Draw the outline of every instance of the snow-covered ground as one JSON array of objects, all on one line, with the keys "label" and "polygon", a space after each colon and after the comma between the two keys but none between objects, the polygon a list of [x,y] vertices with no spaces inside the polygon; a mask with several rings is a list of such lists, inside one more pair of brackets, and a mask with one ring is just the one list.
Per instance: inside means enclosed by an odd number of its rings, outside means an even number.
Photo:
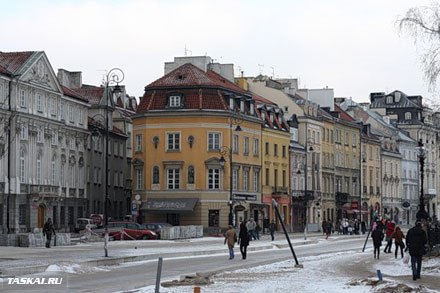
[{"label": "snow-covered ground", "polygon": [[[440,292],[440,258],[431,258],[424,261],[422,267],[422,280],[412,281],[412,276],[410,264],[403,264],[402,259],[382,256],[381,261],[373,260],[372,252],[368,250],[361,254],[357,251],[351,251],[340,253],[301,258],[299,261],[304,268],[296,268],[294,260],[288,260],[272,264],[226,272],[212,276],[210,285],[199,285],[164,287],[159,288],[161,293],[194,293],[194,287],[200,287],[200,292],[220,293],[239,292],[265,293],[278,292],[299,292],[303,293],[330,292],[351,292],[355,293],[372,292]],[[143,293],[154,292],[155,286],[149,286],[136,291]],[[382,282],[378,282],[377,270],[381,271],[384,276]],[[431,281],[437,279],[437,286]]]}]

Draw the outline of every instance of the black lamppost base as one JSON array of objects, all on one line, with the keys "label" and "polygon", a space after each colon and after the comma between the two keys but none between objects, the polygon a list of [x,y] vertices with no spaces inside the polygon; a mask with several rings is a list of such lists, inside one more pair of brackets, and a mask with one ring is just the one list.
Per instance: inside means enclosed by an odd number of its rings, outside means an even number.
[{"label": "black lamppost base", "polygon": [[419,210],[416,214],[416,219],[419,220],[426,219],[424,220],[428,219],[429,216],[427,212],[423,209]]}]

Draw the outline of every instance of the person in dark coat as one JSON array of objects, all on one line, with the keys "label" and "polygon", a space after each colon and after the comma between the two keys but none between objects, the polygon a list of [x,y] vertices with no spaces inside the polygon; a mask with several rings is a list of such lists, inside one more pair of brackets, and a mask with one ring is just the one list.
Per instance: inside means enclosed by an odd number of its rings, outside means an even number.
[{"label": "person in dark coat", "polygon": [[274,241],[274,235],[276,228],[275,222],[273,221],[272,221],[269,226],[269,228],[271,236],[271,240]]},{"label": "person in dark coat", "polygon": [[249,234],[247,230],[246,225],[243,221],[240,225],[240,229],[238,238],[238,242],[240,249],[240,251],[242,255],[242,259],[245,260],[247,256],[247,248],[249,244]]},{"label": "person in dark coat", "polygon": [[413,278],[413,280],[420,279],[422,261],[422,257],[425,253],[425,246],[427,242],[427,237],[426,233],[422,228],[421,222],[417,220],[415,227],[411,228],[407,233],[406,238],[406,245],[408,250],[411,257],[411,263]]},{"label": "person in dark coat", "polygon": [[52,234],[55,235],[55,230],[53,224],[50,217],[48,219],[44,225],[43,228],[43,236],[46,236],[46,248],[50,248],[50,244],[52,236]]},{"label": "person in dark coat", "polygon": [[395,247],[395,258],[397,258],[398,250],[400,247],[401,255],[402,259],[404,255],[403,251],[405,247],[403,240],[405,238],[404,234],[399,226],[396,226],[395,230],[391,236],[392,239],[394,239]]},{"label": "person in dark coat", "polygon": [[380,247],[382,243],[384,236],[381,228],[379,227],[381,226],[377,226],[377,228],[372,232],[371,236],[373,240],[374,252],[374,258],[377,259],[375,258],[379,259],[380,253]]}]

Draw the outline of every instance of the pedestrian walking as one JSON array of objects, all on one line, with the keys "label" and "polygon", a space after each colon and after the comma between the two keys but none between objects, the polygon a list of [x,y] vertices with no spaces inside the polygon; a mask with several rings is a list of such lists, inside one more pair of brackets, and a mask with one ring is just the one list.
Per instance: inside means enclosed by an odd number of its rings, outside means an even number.
[{"label": "pedestrian walking", "polygon": [[246,226],[244,222],[241,222],[240,227],[239,235],[238,239],[238,243],[240,248],[241,256],[242,254],[242,259],[245,260],[247,256],[247,248],[249,244],[249,235]]},{"label": "pedestrian walking", "polygon": [[328,222],[327,220],[324,230],[324,232],[326,236],[325,239],[329,239],[328,238],[332,232],[333,226],[332,222],[329,220]]},{"label": "pedestrian walking", "polygon": [[257,239],[255,231],[256,225],[255,221],[251,218],[250,218],[246,225],[250,238],[250,240],[255,240]]},{"label": "pedestrian walking", "polygon": [[422,256],[425,254],[425,246],[427,242],[427,238],[426,233],[422,228],[421,222],[418,220],[413,228],[408,231],[406,237],[406,245],[408,250],[411,257],[411,263],[413,278],[413,280],[420,279],[421,275]]},{"label": "pedestrian walking", "polygon": [[43,227],[43,236],[46,236],[46,248],[50,248],[51,239],[52,237],[52,233],[55,237],[55,230],[53,224],[51,220],[51,218],[48,218],[46,222]]},{"label": "pedestrian walking", "polygon": [[327,233],[326,232],[327,224],[326,220],[323,220],[321,225],[323,234],[326,235]]},{"label": "pedestrian walking", "polygon": [[384,250],[385,253],[391,253],[392,243],[392,241],[391,236],[395,229],[395,224],[392,222],[388,220],[386,220],[385,227],[386,231],[385,229],[386,236],[385,239],[387,242],[387,243]]},{"label": "pedestrian walking", "polygon": [[373,240],[374,252],[374,258],[377,259],[375,258],[379,259],[380,255],[380,247],[381,247],[384,236],[381,228],[379,227],[381,226],[377,226],[376,229],[372,232],[371,236]]},{"label": "pedestrian walking", "polygon": [[275,221],[274,223],[273,219],[269,226],[270,233],[271,237],[271,241],[274,241],[274,235],[276,228]]},{"label": "pedestrian walking", "polygon": [[398,251],[399,247],[401,252],[401,256],[403,259],[405,245],[403,241],[404,237],[405,238],[404,234],[399,226],[396,226],[395,230],[391,236],[391,239],[394,239],[395,247],[395,258],[397,258]]},{"label": "pedestrian walking", "polygon": [[260,227],[259,223],[256,223],[255,231],[257,240],[261,240],[260,239],[261,225]]},{"label": "pedestrian walking", "polygon": [[366,225],[365,221],[361,221],[361,231],[363,235],[365,234],[366,230]]},{"label": "pedestrian walking", "polygon": [[234,246],[236,241],[237,243],[237,236],[234,228],[230,225],[229,225],[228,229],[225,234],[225,238],[224,243],[228,245],[229,253],[229,258],[230,260],[234,259]]}]

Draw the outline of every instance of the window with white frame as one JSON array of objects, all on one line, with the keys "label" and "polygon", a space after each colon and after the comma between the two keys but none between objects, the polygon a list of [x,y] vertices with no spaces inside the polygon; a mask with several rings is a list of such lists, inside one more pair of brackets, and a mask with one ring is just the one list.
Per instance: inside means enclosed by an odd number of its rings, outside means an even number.
[{"label": "window with white frame", "polygon": [[84,112],[82,108],[80,108],[79,111],[79,116],[78,123],[81,125],[85,123],[83,123],[84,117],[84,113],[82,112]]},{"label": "window with white frame", "polygon": [[249,189],[249,170],[244,170],[243,173],[243,191],[248,191]]},{"label": "window with white frame", "polygon": [[232,181],[233,185],[232,189],[234,190],[238,190],[238,169],[233,169],[232,172],[232,178],[233,176]]},{"label": "window with white frame", "polygon": [[56,182],[56,167],[55,160],[56,159],[52,158],[51,165],[51,179],[52,185],[57,185]]},{"label": "window with white frame", "polygon": [[169,97],[169,107],[180,107],[181,105],[181,96],[179,95],[173,95]]},{"label": "window with white frame", "polygon": [[42,95],[39,93],[37,93],[36,98],[36,107],[38,112],[42,112],[42,107],[43,109],[42,105],[43,103],[42,99],[43,101]]},{"label": "window with white frame", "polygon": [[178,168],[170,168],[168,169],[167,170],[167,183],[168,189],[180,189],[180,169]]},{"label": "window with white frame", "polygon": [[132,145],[131,138],[132,140],[131,132],[128,132],[127,147],[127,148],[131,149]]},{"label": "window with white frame", "polygon": [[25,170],[26,166],[25,164],[25,160],[24,156],[21,156],[20,159],[20,183],[25,183]]},{"label": "window with white frame", "polygon": [[143,185],[143,170],[141,169],[136,169],[136,189],[138,190],[142,190],[144,188]]},{"label": "window with white frame", "polygon": [[114,185],[115,187],[118,186],[119,182],[119,173],[118,171],[114,171],[114,179],[113,177],[114,181]]},{"label": "window with white frame", "polygon": [[118,141],[114,141],[114,155],[117,156],[119,155],[119,143]]},{"label": "window with white frame", "polygon": [[216,168],[212,168],[208,169],[208,189],[211,190],[216,189],[220,189],[220,169]]},{"label": "window with white frame", "polygon": [[68,107],[68,114],[69,120],[72,124],[74,121],[74,106],[69,104]]},{"label": "window with white frame", "polygon": [[405,120],[411,120],[412,119],[412,115],[411,112],[405,112]]},{"label": "window with white frame", "polygon": [[61,100],[60,107],[60,116],[62,121],[65,120],[65,103],[62,101]]},{"label": "window with white frame", "polygon": [[254,170],[253,173],[253,191],[255,192],[259,192],[260,188],[259,185],[260,187],[260,171],[258,170]]},{"label": "window with white frame", "polygon": [[51,115],[55,116],[56,114],[56,98],[52,97],[50,98],[49,99],[49,104],[50,104],[49,106]]},{"label": "window with white frame", "polygon": [[218,150],[220,149],[220,147],[221,133],[215,132],[209,132],[208,135],[208,149],[209,151]]},{"label": "window with white frame", "polygon": [[42,179],[41,176],[41,160],[39,159],[37,159],[36,164],[36,176],[37,184],[41,184]]},{"label": "window with white frame", "polygon": [[28,138],[28,129],[26,125],[22,125],[20,133],[20,139],[23,140],[27,140]]},{"label": "window with white frame", "polygon": [[142,134],[137,134],[135,137],[135,150],[139,152],[143,151],[142,150],[142,144],[143,138]]},{"label": "window with white frame", "polygon": [[254,156],[258,156],[259,154],[259,140],[258,138],[254,138],[253,153]]},{"label": "window with white frame", "polygon": [[234,153],[238,153],[239,151],[239,136],[235,134],[233,136],[233,142],[232,149]]},{"label": "window with white frame", "polygon": [[20,90],[19,103],[20,107],[26,107],[26,97],[25,90],[21,89],[23,90]]},{"label": "window with white frame", "polygon": [[247,155],[249,154],[249,137],[244,137],[243,145],[244,147],[244,154]]},{"label": "window with white frame", "polygon": [[120,171],[119,178],[119,186],[122,187],[124,186],[124,175],[122,171]]},{"label": "window with white frame", "polygon": [[124,144],[125,143],[121,142],[119,144],[119,156],[123,157],[124,155]]},{"label": "window with white frame", "polygon": [[176,132],[174,133],[168,133],[167,136],[167,150],[171,151],[180,150],[180,133]]},{"label": "window with white frame", "polygon": [[65,186],[65,175],[64,177],[65,171],[65,164],[61,164],[60,171],[60,181],[62,186]]},{"label": "window with white frame", "polygon": [[52,130],[51,143],[51,145],[57,145],[58,139],[58,134],[57,130]]}]

